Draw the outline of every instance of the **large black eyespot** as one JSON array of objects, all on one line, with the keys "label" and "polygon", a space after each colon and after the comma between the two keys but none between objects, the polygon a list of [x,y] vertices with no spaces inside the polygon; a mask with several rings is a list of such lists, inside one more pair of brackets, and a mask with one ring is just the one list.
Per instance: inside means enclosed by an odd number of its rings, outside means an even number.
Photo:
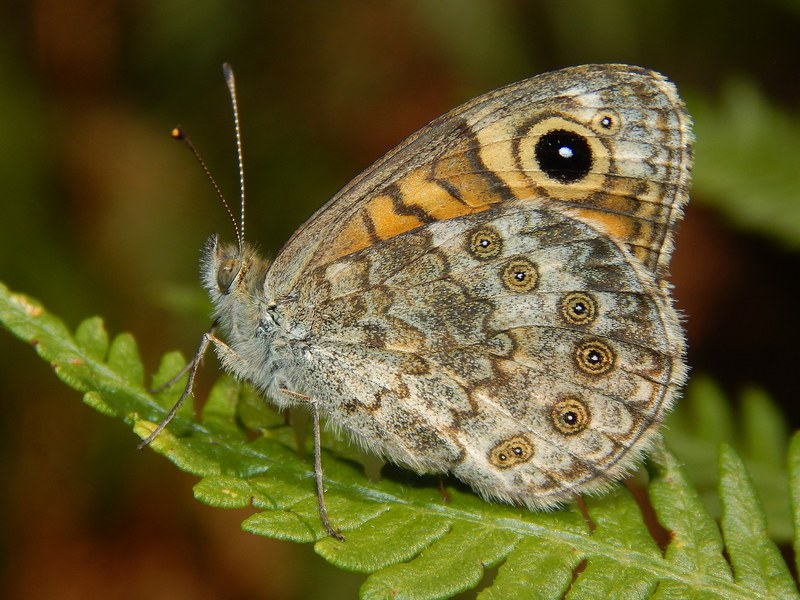
[{"label": "large black eyespot", "polygon": [[219,267],[216,274],[218,290],[224,294],[228,292],[230,287],[240,270],[241,266],[241,261],[238,259],[233,258],[229,259],[226,259]]},{"label": "large black eyespot", "polygon": [[558,129],[549,132],[541,136],[535,147],[535,156],[541,170],[549,177],[564,183],[573,183],[583,178],[589,173],[593,163],[592,153],[586,138],[574,132]]}]

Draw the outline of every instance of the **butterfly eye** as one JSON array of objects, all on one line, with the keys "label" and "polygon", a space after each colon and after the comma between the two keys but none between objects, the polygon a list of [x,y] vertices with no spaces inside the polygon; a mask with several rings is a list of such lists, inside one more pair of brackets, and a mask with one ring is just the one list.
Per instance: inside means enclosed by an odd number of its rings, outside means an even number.
[{"label": "butterfly eye", "polygon": [[533,455],[533,447],[529,440],[525,437],[518,435],[502,441],[493,447],[489,452],[488,457],[490,462],[495,466],[504,469],[529,461]]},{"label": "butterfly eye", "polygon": [[598,307],[596,302],[590,295],[579,292],[574,292],[565,296],[561,302],[561,313],[563,320],[570,324],[579,325],[584,325],[592,322],[597,316]]},{"label": "butterfly eye", "polygon": [[590,413],[585,403],[575,398],[566,398],[556,402],[551,411],[550,417],[555,428],[562,433],[568,435],[574,434],[584,430],[588,426],[591,421]]},{"label": "butterfly eye", "polygon": [[234,258],[224,260],[218,269],[216,274],[217,280],[217,285],[220,292],[224,293],[228,292],[232,283],[240,271],[241,265],[241,260]]},{"label": "butterfly eye", "polygon": [[590,375],[602,375],[607,373],[615,367],[616,361],[616,355],[611,347],[605,343],[598,340],[590,340],[579,344],[576,349],[575,356],[576,364],[581,371]]},{"label": "butterfly eye", "polygon": [[591,170],[593,163],[592,151],[585,137],[577,133],[561,129],[550,131],[540,137],[535,147],[535,156],[540,169],[549,177],[563,183],[574,183],[584,178]]}]

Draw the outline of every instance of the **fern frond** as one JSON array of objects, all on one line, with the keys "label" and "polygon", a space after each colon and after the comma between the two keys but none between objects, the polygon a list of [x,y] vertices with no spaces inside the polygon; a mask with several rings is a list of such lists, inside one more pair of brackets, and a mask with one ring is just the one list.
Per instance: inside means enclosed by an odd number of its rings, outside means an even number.
[{"label": "fern frond", "polygon": [[778,542],[789,542],[793,537],[793,524],[789,498],[788,475],[785,461],[790,439],[786,421],[768,395],[762,390],[752,387],[743,391],[737,404],[727,397],[719,386],[706,376],[695,375],[674,412],[670,415],[665,428],[665,438],[668,446],[682,463],[692,484],[699,490],[707,508],[715,518],[720,518],[722,513],[720,498],[716,491],[718,452],[720,444],[728,444],[742,457],[765,508],[770,536]]}]

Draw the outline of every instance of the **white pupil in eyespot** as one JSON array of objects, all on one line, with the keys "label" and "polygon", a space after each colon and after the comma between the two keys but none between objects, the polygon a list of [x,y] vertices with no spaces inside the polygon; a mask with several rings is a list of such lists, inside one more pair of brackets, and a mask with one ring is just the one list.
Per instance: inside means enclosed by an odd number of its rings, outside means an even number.
[{"label": "white pupil in eyespot", "polygon": [[558,149],[558,154],[563,158],[572,158],[574,154],[573,150],[569,147],[567,146],[563,146]]}]

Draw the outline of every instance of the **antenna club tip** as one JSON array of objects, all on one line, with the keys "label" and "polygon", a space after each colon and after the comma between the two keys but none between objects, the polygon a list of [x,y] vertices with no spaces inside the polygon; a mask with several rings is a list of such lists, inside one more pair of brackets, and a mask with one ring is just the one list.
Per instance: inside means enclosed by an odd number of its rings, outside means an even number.
[{"label": "antenna club tip", "polygon": [[174,139],[179,141],[183,141],[185,138],[185,134],[182,129],[178,127],[174,127],[170,132],[170,136]]},{"label": "antenna club tip", "polygon": [[231,64],[225,61],[222,66],[225,79],[228,82],[232,81],[234,77],[233,70]]}]

